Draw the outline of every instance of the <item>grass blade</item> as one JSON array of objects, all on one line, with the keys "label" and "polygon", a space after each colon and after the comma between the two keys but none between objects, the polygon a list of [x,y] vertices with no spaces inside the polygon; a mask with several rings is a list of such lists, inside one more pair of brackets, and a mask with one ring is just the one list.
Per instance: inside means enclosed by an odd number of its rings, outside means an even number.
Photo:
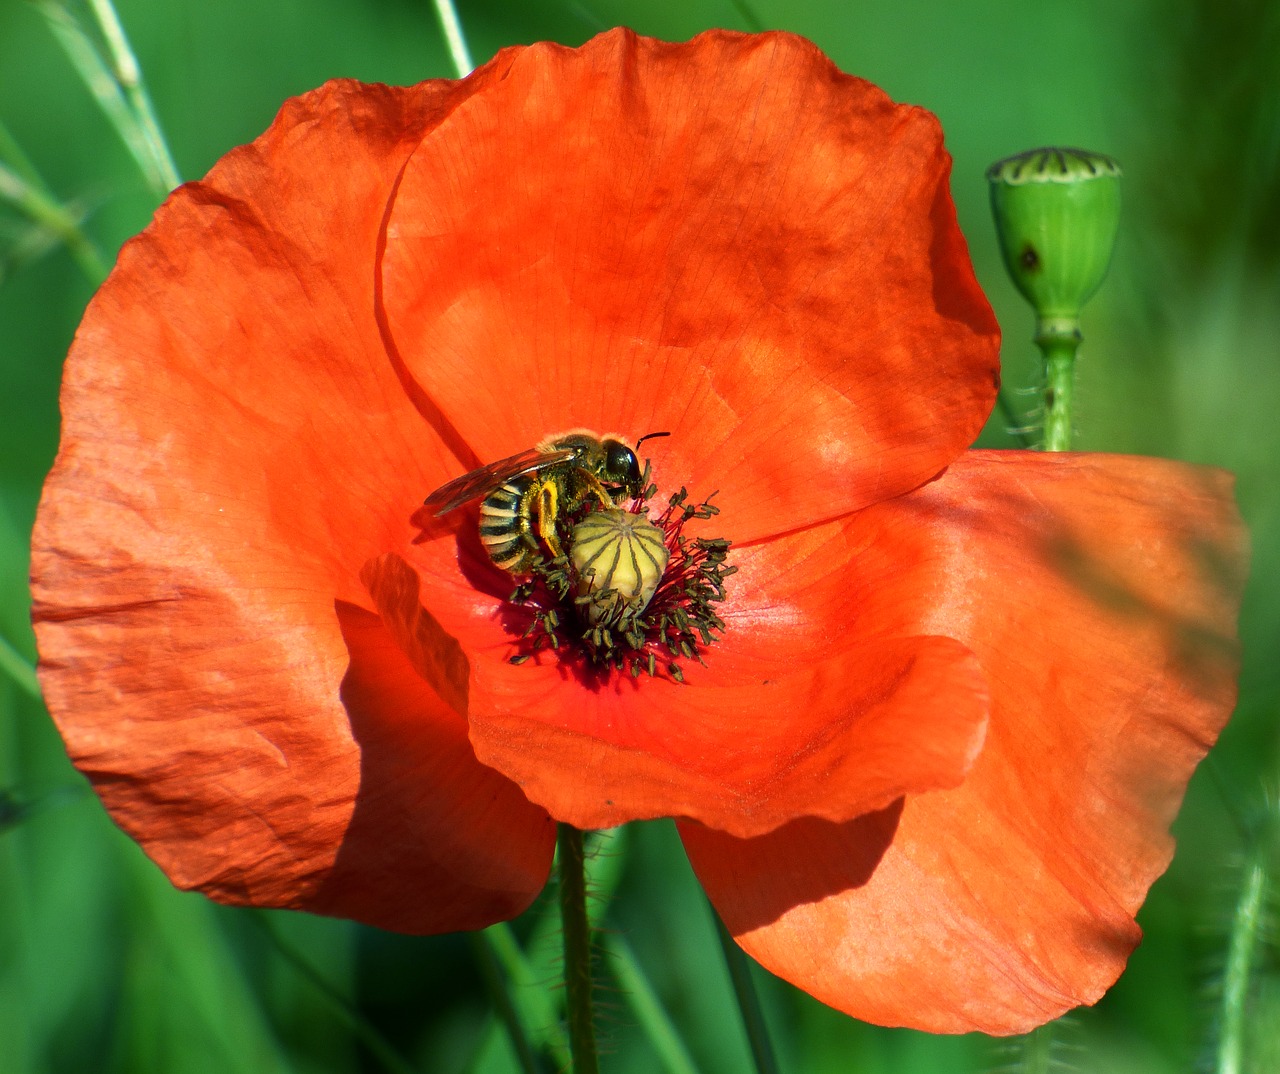
[{"label": "grass blade", "polygon": [[434,0],[435,9],[445,37],[446,43],[458,77],[463,79],[475,68],[465,39],[457,12],[452,0]]},{"label": "grass blade", "polygon": [[549,963],[548,952],[542,950],[558,939],[553,917],[531,937],[529,956],[522,950],[510,925],[501,922],[484,930],[484,938],[510,983],[512,999],[516,1006],[522,1023],[527,1029],[535,1046],[546,1050],[552,1057],[557,1069],[568,1069],[570,1057],[567,1037],[560,1019],[560,1012],[541,982],[542,972],[534,968],[535,963],[545,965]]},{"label": "grass blade", "polygon": [[276,953],[302,977],[312,985],[381,1065],[389,1074],[419,1074],[418,1069],[403,1056],[351,1000],[329,981],[304,955],[282,939],[273,928],[269,917],[261,911],[247,911],[248,917],[259,930]]},{"label": "grass blade", "polygon": [[751,975],[748,957],[736,943],[714,908],[709,905],[721,944],[757,1074],[780,1074],[771,1040]]},{"label": "grass blade", "polygon": [[152,142],[126,96],[119,80],[83,27],[59,0],[35,0],[37,9],[43,14],[53,34],[114,127],[137,164],[153,194],[162,200],[172,188],[165,165],[156,158]]},{"label": "grass blade", "polygon": [[487,987],[497,1017],[506,1030],[507,1036],[520,1068],[523,1074],[540,1074],[541,1069],[526,1031],[509,990],[509,982],[502,972],[501,965],[494,948],[494,937],[487,930],[470,933],[470,938],[474,953]]},{"label": "grass blade", "polygon": [[[28,696],[37,701],[42,701],[41,689],[34,669],[5,636],[0,635],[0,667]],[[0,192],[2,192],[3,175],[0,175]]]},{"label": "grass blade", "polygon": [[1267,898],[1271,849],[1270,833],[1265,831],[1257,839],[1245,867],[1244,878],[1233,919],[1221,1000],[1219,1037],[1215,1069],[1218,1074],[1244,1074],[1250,1068],[1245,1061],[1249,1003],[1253,971],[1261,943]]},{"label": "grass blade", "polygon": [[608,963],[634,1014],[657,1054],[663,1069],[668,1074],[698,1074],[697,1068],[668,1014],[647,978],[643,973],[629,945],[621,935],[615,933],[605,937],[603,945]]},{"label": "grass blade", "polygon": [[138,63],[110,0],[89,0],[91,9],[99,25],[111,57],[115,78],[131,107],[142,137],[146,143],[166,193],[181,184],[181,180],[176,165],[160,127]]}]

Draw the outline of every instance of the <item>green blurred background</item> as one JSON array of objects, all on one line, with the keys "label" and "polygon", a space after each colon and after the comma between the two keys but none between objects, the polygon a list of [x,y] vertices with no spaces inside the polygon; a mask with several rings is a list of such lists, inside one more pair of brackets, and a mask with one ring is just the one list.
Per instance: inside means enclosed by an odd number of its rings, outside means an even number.
[{"label": "green blurred background", "polygon": [[[1242,625],[1246,649],[1239,712],[1194,782],[1178,825],[1179,855],[1141,913],[1146,938],[1122,980],[1101,1003],[1053,1028],[1054,1062],[1066,1069],[1137,1074],[1194,1070],[1212,1059],[1216,1005],[1234,905],[1265,809],[1274,810],[1280,709],[1280,157],[1280,6],[1265,0],[952,0],[544,0],[463,0],[459,13],[477,63],[504,45],[548,38],[573,45],[616,23],[665,39],[684,39],[709,26],[786,28],[812,38],[840,66],[940,115],[955,162],[953,189],[978,272],[1005,329],[1005,378],[1010,389],[1038,383],[1031,317],[999,266],[983,174],[990,161],[1039,144],[1077,145],[1115,155],[1126,169],[1121,240],[1109,283],[1086,310],[1076,406],[1079,448],[1165,455],[1234,469],[1255,551]],[[32,662],[26,547],[42,480],[57,447],[59,367],[93,284],[65,247],[15,206],[0,187],[0,632],[11,650],[0,673],[0,1074],[54,1071],[512,1071],[467,937],[411,939],[307,915],[229,910],[178,892],[112,825],[68,762],[15,654]],[[261,133],[285,98],[339,75],[400,84],[453,73],[429,0],[223,0],[216,4],[120,0],[118,6],[183,178],[200,177],[224,151]],[[107,258],[148,220],[156,200],[34,3],[0,0],[0,121],[57,200],[86,213],[85,229]],[[605,923],[630,943],[703,1072],[746,1070],[747,1053],[705,905],[668,823],[630,830],[625,853],[601,854],[602,885],[618,884]],[[1025,1043],[937,1037],[859,1025],[761,973],[756,974],[784,1071],[935,1072],[1043,1069]],[[1280,1071],[1277,948],[1264,937],[1251,983],[1248,1071]],[[606,973],[605,1070],[660,1070],[622,987]],[[539,905],[516,928],[537,947],[547,926]],[[989,447],[1013,443],[997,418],[983,437]],[[551,956],[534,973],[558,999]],[[12,143],[0,159],[19,172]]]}]

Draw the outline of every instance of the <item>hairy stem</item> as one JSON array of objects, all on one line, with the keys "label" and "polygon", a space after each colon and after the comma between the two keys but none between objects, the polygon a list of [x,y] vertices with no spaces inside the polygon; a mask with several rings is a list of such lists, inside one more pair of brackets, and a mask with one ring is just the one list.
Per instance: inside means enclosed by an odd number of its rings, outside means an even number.
[{"label": "hairy stem", "polygon": [[1081,340],[1077,319],[1071,318],[1045,318],[1038,323],[1035,341],[1042,351],[1046,367],[1046,378],[1044,400],[1044,434],[1043,449],[1047,451],[1065,451],[1071,448],[1071,412],[1073,392],[1075,354]]},{"label": "hairy stem", "polygon": [[589,924],[586,909],[585,863],[583,833],[570,825],[560,824],[558,832],[559,895],[564,939],[564,970],[567,1017],[574,1074],[598,1074],[598,1068],[592,999],[592,973]]}]

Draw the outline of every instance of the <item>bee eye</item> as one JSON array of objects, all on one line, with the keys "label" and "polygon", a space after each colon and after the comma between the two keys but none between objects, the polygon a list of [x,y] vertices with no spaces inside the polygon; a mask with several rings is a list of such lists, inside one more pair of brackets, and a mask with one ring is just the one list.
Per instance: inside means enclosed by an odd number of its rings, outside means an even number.
[{"label": "bee eye", "polygon": [[634,452],[627,444],[611,440],[606,442],[605,468],[608,475],[612,478],[631,486],[639,483],[639,464]]}]

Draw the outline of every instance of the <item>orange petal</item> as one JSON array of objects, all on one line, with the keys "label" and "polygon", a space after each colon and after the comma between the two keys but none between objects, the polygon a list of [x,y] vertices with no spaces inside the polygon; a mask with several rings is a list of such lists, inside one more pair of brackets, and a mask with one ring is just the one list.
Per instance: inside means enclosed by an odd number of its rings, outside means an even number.
[{"label": "orange petal", "polygon": [[1195,765],[1211,745],[1234,705],[1237,658],[1235,632],[1245,557],[1243,533],[1226,474],[1159,460],[1105,456],[972,452],[919,491],[863,512],[857,523],[866,539],[851,597],[886,631],[925,630],[954,637],[975,651],[992,685],[992,715],[986,746],[965,782],[954,790],[909,797],[884,857],[869,871],[865,830],[805,822],[761,839],[742,841],[688,824],[681,829],[694,867],[734,935],[761,963],[833,1006],[869,1021],[939,1031],[1023,1032],[1099,995],[1116,979],[1140,933],[1132,917],[1173,851],[1167,829]]},{"label": "orange petal", "polygon": [[[74,761],[89,774],[114,817],[179,883],[228,901],[345,910],[412,929],[440,924],[403,918],[404,890],[388,892],[385,908],[357,893],[346,863],[383,854],[382,872],[399,867],[402,846],[419,847],[428,820],[404,814],[371,845],[361,817],[384,815],[366,804],[362,771],[381,771],[393,761],[366,755],[339,691],[350,660],[334,602],[371,603],[358,574],[368,557],[409,539],[408,516],[442,474],[443,448],[414,409],[387,354],[373,308],[378,235],[397,172],[424,131],[482,79],[463,88],[444,82],[403,90],[338,82],[289,103],[263,138],[228,155],[206,178],[176,191],[144,234],[127,244],[116,269],[90,306],[67,361],[62,401],[63,443],[43,498],[33,540],[34,611],[45,695]],[[524,859],[499,841],[485,870]],[[505,914],[515,903],[505,895],[487,911]],[[458,838],[476,820],[457,812]]]},{"label": "orange petal", "polygon": [[352,658],[341,694],[361,753],[361,790],[335,863],[311,908],[361,920],[402,932],[433,933],[481,928],[521,913],[544,888],[554,851],[555,825],[544,811],[530,804],[513,783],[477,761],[468,741],[465,720],[424,686],[417,667],[401,651],[378,616],[344,604],[338,610]]},{"label": "orange petal", "polygon": [[[857,550],[838,523],[746,548],[720,613],[728,624],[724,637],[705,650],[705,665],[682,659],[683,685],[660,678],[605,677],[547,651],[519,667],[509,664],[525,622],[504,600],[513,586],[510,577],[488,565],[472,524],[463,523],[455,540],[424,541],[409,553],[421,585],[403,580],[408,571],[381,567],[401,580],[388,588],[399,595],[384,602],[406,608],[393,616],[407,621],[426,616],[466,653],[471,667],[466,708],[477,755],[521,785],[527,795],[557,818],[584,828],[608,827],[634,819],[681,814],[738,834],[758,834],[805,814],[843,820],[883,806],[907,792],[957,784],[982,742],[987,700],[985,682],[970,653],[948,638],[912,636],[887,637],[845,600]],[[440,673],[425,668],[424,677],[435,683]]]},{"label": "orange petal", "polygon": [[[879,808],[902,794],[959,783],[982,741],[988,691],[970,653],[946,637],[885,636],[850,598],[862,538],[841,521],[742,548],[726,599],[717,609],[727,626],[722,638],[704,650],[705,664],[681,659],[686,684],[646,676],[606,679],[572,654],[565,661],[549,651],[517,667],[509,663],[526,622],[506,601],[513,581],[487,563],[470,519],[451,540],[425,540],[411,548],[411,568],[379,567],[397,580],[378,604],[397,605],[392,620],[415,622],[427,617],[440,632],[440,663],[449,664],[448,650],[459,644],[470,664],[466,711],[477,756],[517,782],[555,817],[584,828],[609,827],[634,819],[680,814],[741,835],[766,831],[803,814],[842,820]],[[438,683],[441,673],[418,659],[427,680]]]},{"label": "orange petal", "polygon": [[638,681],[623,677],[589,686],[571,681],[556,664],[512,666],[492,659],[475,664],[471,686],[470,737],[479,759],[505,773],[554,816],[582,828],[605,828],[630,820],[672,815],[695,818],[718,829],[745,836],[766,832],[800,815],[844,820],[887,805],[904,793],[958,785],[980,748],[985,727],[986,692],[972,655],[950,639],[918,637],[874,642],[791,667],[779,663],[747,680],[702,684],[712,677],[692,670],[685,685],[661,679]]},{"label": "orange petal", "polygon": [[659,429],[674,435],[646,446],[665,492],[685,484],[700,497],[718,489],[727,537],[741,542],[835,516],[909,489],[935,474],[975,437],[992,405],[997,381],[998,328],[973,275],[947,187],[950,164],[935,117],[917,108],[894,105],[875,86],[841,74],[811,43],[787,34],[739,35],[716,30],[674,46],[615,29],[575,51],[548,44],[502,52],[489,66],[495,84],[461,104],[422,141],[406,168],[387,221],[382,298],[391,336],[418,385],[472,454],[458,466],[505,457],[555,432],[581,426],[635,437]]}]

